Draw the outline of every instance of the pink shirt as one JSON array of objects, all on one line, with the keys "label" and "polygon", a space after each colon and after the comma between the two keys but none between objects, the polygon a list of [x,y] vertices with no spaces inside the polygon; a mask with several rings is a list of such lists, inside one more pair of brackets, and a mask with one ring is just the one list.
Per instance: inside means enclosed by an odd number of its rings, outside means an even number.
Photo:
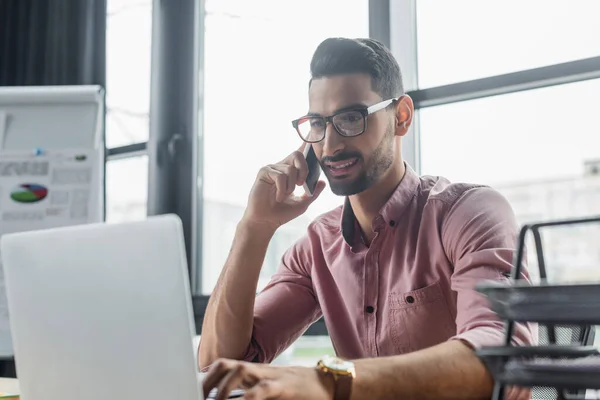
[{"label": "pink shirt", "polygon": [[[474,285],[483,280],[505,281],[511,269],[518,231],[518,227],[512,209],[504,197],[491,188],[468,184],[454,184],[443,178],[428,176],[419,177],[408,165],[405,177],[371,225],[376,235],[369,248],[364,246],[350,203],[324,214],[311,223],[305,236],[286,252],[281,265],[269,284],[256,298],[253,337],[244,359],[268,363],[290,345],[314,322],[323,316],[334,347],[339,356],[350,359],[395,355],[416,351],[453,339],[461,339],[477,347],[503,344],[503,324],[491,310],[485,297],[474,290]],[[514,341],[518,346],[537,342],[537,329],[524,324],[516,324]]]}]

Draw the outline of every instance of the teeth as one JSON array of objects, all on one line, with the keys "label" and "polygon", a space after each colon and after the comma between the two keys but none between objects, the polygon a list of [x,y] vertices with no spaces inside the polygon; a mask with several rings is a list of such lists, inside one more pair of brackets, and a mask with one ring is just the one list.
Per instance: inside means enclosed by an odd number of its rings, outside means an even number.
[{"label": "teeth", "polygon": [[338,166],[332,167],[335,169],[341,169],[346,167],[350,165],[350,163],[345,163],[347,164],[343,164]]},{"label": "teeth", "polygon": [[337,166],[330,166],[331,168],[336,169],[340,169],[345,168],[354,164],[356,160],[354,160]]}]

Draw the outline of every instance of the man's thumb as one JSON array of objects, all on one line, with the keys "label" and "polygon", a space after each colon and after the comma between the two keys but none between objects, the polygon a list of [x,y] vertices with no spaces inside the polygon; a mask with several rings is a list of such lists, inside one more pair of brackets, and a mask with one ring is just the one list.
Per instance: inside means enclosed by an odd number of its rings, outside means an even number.
[{"label": "man's thumb", "polygon": [[302,203],[303,203],[307,206],[309,205],[316,200],[323,191],[326,186],[325,182],[321,180],[319,180],[316,185],[312,196],[305,195],[302,199]]}]

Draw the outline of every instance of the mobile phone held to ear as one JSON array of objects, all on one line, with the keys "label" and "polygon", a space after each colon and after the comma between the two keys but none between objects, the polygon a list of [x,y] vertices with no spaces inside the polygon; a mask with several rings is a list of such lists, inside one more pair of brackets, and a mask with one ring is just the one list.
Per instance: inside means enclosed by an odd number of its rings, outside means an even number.
[{"label": "mobile phone held to ear", "polygon": [[313,148],[311,144],[307,144],[304,150],[304,154],[308,167],[308,174],[305,182],[303,186],[305,191],[309,196],[313,195],[320,176],[321,168]]}]

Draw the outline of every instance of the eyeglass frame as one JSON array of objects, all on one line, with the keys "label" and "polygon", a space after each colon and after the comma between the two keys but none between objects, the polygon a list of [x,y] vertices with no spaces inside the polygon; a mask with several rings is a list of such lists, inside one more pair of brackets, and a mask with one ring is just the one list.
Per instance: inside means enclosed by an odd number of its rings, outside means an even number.
[{"label": "eyeglass frame", "polygon": [[[326,135],[327,123],[331,123],[335,130],[340,136],[348,138],[357,137],[363,134],[367,128],[367,117],[370,115],[382,110],[399,101],[404,96],[399,96],[401,97],[388,99],[367,107],[362,108],[360,107],[341,110],[329,116],[306,115],[292,121],[292,125],[295,129],[297,133],[304,142],[314,144],[323,141]],[[335,123],[333,123],[333,118],[341,114],[346,113],[351,111],[360,112],[363,118],[363,128],[361,132],[355,135],[348,136],[341,133],[338,129]],[[314,141],[307,141],[299,131],[299,122],[311,118],[320,118],[325,122],[324,125],[323,134],[321,139]]]}]

